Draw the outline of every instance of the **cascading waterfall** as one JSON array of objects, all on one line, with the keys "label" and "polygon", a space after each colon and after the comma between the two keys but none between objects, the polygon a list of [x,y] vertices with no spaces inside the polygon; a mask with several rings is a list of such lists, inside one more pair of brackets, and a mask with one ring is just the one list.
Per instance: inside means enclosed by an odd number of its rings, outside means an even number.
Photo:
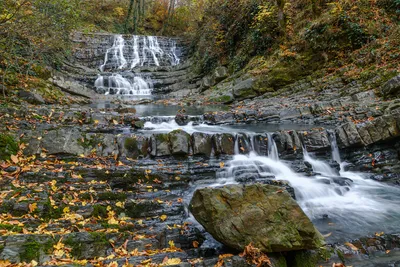
[{"label": "cascading waterfall", "polygon": [[267,134],[268,142],[268,154],[269,158],[274,159],[272,160],[278,161],[279,159],[279,155],[277,147],[275,142],[271,133],[269,133]]},{"label": "cascading waterfall", "polygon": [[[311,177],[295,172],[287,165],[279,160],[276,145],[271,134],[268,134],[269,157],[259,156],[253,151],[246,155],[235,155],[233,159],[225,164],[225,168],[217,173],[217,182],[214,186],[239,182],[250,179],[261,181],[267,179],[286,180],[295,189],[296,199],[301,207],[323,233],[336,233],[337,237],[332,234],[331,240],[339,240],[345,234],[347,238],[359,236],[384,229],[388,231],[394,227],[393,223],[400,218],[400,214],[397,207],[400,200],[400,190],[396,188],[365,178],[362,174],[334,170],[328,164],[309,155],[308,151],[304,151],[304,160],[310,163],[317,174]],[[337,147],[331,151],[338,151]],[[333,142],[332,148],[336,147]]]},{"label": "cascading waterfall", "polygon": [[[94,84],[97,92],[105,94],[136,95],[151,95],[153,84],[148,76],[137,74],[133,75],[128,71],[138,67],[149,66],[174,66],[180,63],[179,54],[175,40],[169,39],[160,41],[156,36],[132,36],[132,39],[126,39],[121,35],[116,35],[112,47],[107,50],[105,55],[104,62],[99,68],[101,72],[110,72],[112,73],[99,75]],[[124,70],[126,72],[119,72]]]}]

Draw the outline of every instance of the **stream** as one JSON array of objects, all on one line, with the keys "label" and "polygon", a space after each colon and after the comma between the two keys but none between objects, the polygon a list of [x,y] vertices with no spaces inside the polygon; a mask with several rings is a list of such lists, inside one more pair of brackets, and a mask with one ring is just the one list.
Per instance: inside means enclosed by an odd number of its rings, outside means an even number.
[{"label": "stream", "polygon": [[[157,133],[167,133],[180,129],[190,134],[198,132],[212,134],[227,133],[235,135],[235,155],[225,157],[224,167],[215,172],[213,179],[193,179],[184,198],[187,206],[196,189],[207,186],[219,186],[235,183],[252,183],[261,182],[271,179],[287,181],[294,190],[296,200],[307,215],[330,243],[346,241],[378,233],[396,233],[400,224],[400,188],[369,179],[369,174],[347,171],[346,161],[342,161],[334,134],[330,134],[331,156],[307,153],[307,147],[303,147],[303,152],[291,158],[281,158],[272,133],[279,131],[307,131],[319,126],[288,123],[265,123],[222,125],[210,125],[204,119],[204,113],[228,110],[228,107],[220,105],[200,106],[185,106],[184,114],[189,116],[189,122],[180,126],[175,120],[175,115],[181,112],[183,108],[178,105],[164,105],[151,103],[130,106],[136,110],[136,115],[145,122],[143,129],[136,131],[129,127],[123,130],[123,134],[135,134],[147,136]],[[101,72],[94,84],[97,93],[133,96],[137,99],[153,99],[152,92],[157,81],[155,72],[141,72],[141,67],[174,67],[183,62],[185,58],[180,58],[181,50],[174,39],[160,40],[155,37],[130,37],[116,36],[113,46],[107,50],[103,65],[99,66]],[[118,106],[106,101],[94,103],[94,108],[112,109]],[[255,136],[262,134],[268,141],[268,148],[258,147]],[[313,170],[309,172],[295,170],[297,165],[304,165],[304,161]],[[240,151],[239,140],[247,141],[248,151]],[[218,164],[220,159],[213,155],[209,161]],[[332,162],[338,163],[336,168]]]}]

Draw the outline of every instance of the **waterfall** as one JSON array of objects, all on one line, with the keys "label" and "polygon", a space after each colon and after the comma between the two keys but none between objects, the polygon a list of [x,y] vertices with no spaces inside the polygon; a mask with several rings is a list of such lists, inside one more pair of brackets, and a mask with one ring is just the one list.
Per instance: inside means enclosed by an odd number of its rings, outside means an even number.
[{"label": "waterfall", "polygon": [[[94,84],[97,92],[105,94],[138,95],[151,95],[153,88],[153,84],[150,78],[140,74],[128,75],[128,71],[138,67],[149,66],[174,66],[180,63],[179,53],[175,39],[167,38],[160,39],[154,36],[139,36],[135,35],[130,39],[126,39],[121,35],[115,35],[112,47],[108,48],[105,54],[103,63],[99,68],[101,72],[111,72],[111,73],[99,75]],[[125,73],[119,71],[125,70]]]},{"label": "waterfall", "polygon": [[278,161],[279,159],[279,155],[277,147],[274,139],[273,138],[272,133],[267,133],[268,143],[268,154],[269,158],[274,159],[272,160]]},{"label": "waterfall", "polygon": [[[397,207],[400,196],[400,189],[368,179],[361,174],[349,172],[337,172],[326,163],[313,157],[304,149],[304,160],[310,163],[317,175],[307,176],[297,173],[279,159],[277,149],[271,134],[268,134],[268,156],[259,156],[252,151],[247,155],[235,155],[231,161],[225,163],[225,167],[217,173],[217,182],[211,186],[250,181],[263,181],[272,179],[288,181],[295,191],[297,201],[304,211],[314,222],[320,230],[326,233],[337,231],[337,235],[343,237],[343,232],[350,239],[350,235],[359,236],[384,229],[383,221],[387,230],[394,226],[390,222],[400,219],[400,213]],[[332,144],[332,153],[336,154],[335,144]],[[331,234],[333,239],[340,237]]]},{"label": "waterfall", "polygon": [[152,85],[151,81],[146,81],[143,77],[135,76],[132,80],[128,80],[128,79],[119,74],[113,74],[110,76],[103,76],[99,75],[95,82],[95,86],[97,91],[106,95],[110,94],[115,95],[150,95],[152,90]]}]

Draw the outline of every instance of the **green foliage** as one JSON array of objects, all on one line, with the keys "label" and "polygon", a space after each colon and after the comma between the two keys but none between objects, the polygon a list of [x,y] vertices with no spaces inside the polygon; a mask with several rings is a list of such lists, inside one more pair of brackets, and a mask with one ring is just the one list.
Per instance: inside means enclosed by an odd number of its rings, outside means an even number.
[{"label": "green foliage", "polygon": [[4,134],[0,134],[0,160],[4,160],[9,159],[11,155],[15,155],[18,152],[19,148],[18,144],[15,140],[11,135]]}]

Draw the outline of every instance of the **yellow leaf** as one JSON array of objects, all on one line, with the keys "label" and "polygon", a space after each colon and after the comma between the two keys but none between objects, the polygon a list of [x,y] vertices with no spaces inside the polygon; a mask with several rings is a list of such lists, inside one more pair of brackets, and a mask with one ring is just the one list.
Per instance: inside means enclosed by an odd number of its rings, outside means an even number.
[{"label": "yellow leaf", "polygon": [[170,240],[168,243],[170,247],[171,248],[175,248],[175,245],[173,240]]},{"label": "yellow leaf", "polygon": [[32,267],[36,267],[38,264],[39,263],[34,260],[33,259],[30,263]]},{"label": "yellow leaf", "polygon": [[120,202],[117,202],[116,205],[117,207],[124,208],[124,203]]},{"label": "yellow leaf", "polygon": [[37,203],[32,203],[28,205],[29,210],[29,214],[30,213],[34,212],[37,208]]},{"label": "yellow leaf", "polygon": [[70,208],[69,207],[66,207],[63,209],[63,213],[69,213],[70,212]]},{"label": "yellow leaf", "polygon": [[224,168],[225,164],[224,162],[220,162],[220,168]]},{"label": "yellow leaf", "polygon": [[108,224],[114,224],[114,225],[118,224],[118,222],[115,218],[111,218],[108,220]]},{"label": "yellow leaf", "polygon": [[163,214],[165,215],[161,215],[160,218],[163,222],[164,221],[167,219],[167,215]]},{"label": "yellow leaf", "polygon": [[172,259],[167,259],[163,261],[162,265],[164,266],[177,265],[181,263],[181,259],[177,258],[170,258]]}]

